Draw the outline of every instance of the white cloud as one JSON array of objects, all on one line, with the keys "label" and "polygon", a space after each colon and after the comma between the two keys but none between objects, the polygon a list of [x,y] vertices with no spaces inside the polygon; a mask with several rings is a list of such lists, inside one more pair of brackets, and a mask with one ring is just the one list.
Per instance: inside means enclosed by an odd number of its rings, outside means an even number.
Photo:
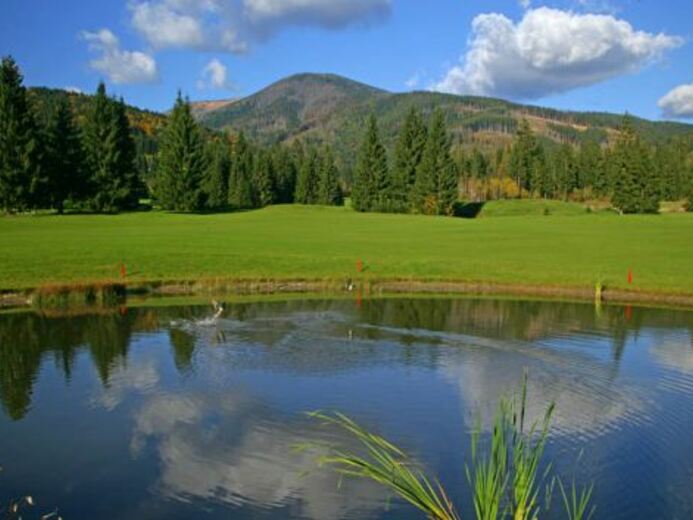
[{"label": "white cloud", "polygon": [[78,87],[74,86],[67,86],[62,89],[70,93],[81,94],[85,93],[83,91],[83,90]]},{"label": "white cloud", "polygon": [[693,83],[678,86],[672,90],[659,100],[658,105],[665,117],[684,118],[693,118]]},{"label": "white cloud", "polygon": [[156,48],[179,47],[194,47],[201,46],[204,41],[203,31],[201,21],[190,15],[173,9],[168,4],[145,2],[131,5],[132,15],[132,23],[135,29],[143,35],[150,44]]},{"label": "white cloud", "polygon": [[405,82],[405,86],[410,89],[415,89],[420,85],[421,81],[421,74],[417,72],[408,79]]},{"label": "white cloud", "polygon": [[531,5],[531,0],[518,0],[518,2],[521,8],[525,9],[529,9]]},{"label": "white cloud", "polygon": [[204,0],[197,2],[190,0],[152,0],[148,1],[135,0],[130,5],[132,26],[156,49],[182,47],[200,50],[244,53],[255,42],[265,40],[287,26],[310,26],[334,29],[357,23],[364,23],[389,14],[391,0]]},{"label": "white cloud", "polygon": [[517,24],[504,15],[494,13],[477,15],[472,24],[472,36],[460,64],[451,68],[433,88],[445,92],[532,99],[563,92],[597,83],[623,74],[636,71],[659,57],[666,51],[682,44],[682,38],[661,33],[655,34],[635,30],[628,22],[604,14],[582,14],[544,7],[528,10]]},{"label": "white cloud", "polygon": [[95,59],[91,60],[90,65],[93,69],[103,73],[114,83],[119,84],[151,83],[158,80],[158,70],[156,62],[151,55],[137,51],[126,51],[121,49],[118,38],[108,29],[102,29],[96,32],[82,31],[81,37],[88,42],[90,51],[101,54]]},{"label": "white cloud", "polygon": [[210,61],[203,69],[201,79],[196,83],[199,90],[210,89],[225,89],[232,90],[236,87],[228,80],[227,73],[227,67],[216,58]]}]

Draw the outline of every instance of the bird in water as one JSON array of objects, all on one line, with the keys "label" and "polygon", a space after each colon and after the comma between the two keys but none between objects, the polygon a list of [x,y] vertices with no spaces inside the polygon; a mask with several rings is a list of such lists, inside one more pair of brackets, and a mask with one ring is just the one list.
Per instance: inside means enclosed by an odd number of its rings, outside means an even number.
[{"label": "bird in water", "polygon": [[217,320],[222,314],[224,310],[224,306],[223,303],[220,303],[213,299],[212,304],[214,308],[215,312],[215,313],[213,317],[213,320]]}]

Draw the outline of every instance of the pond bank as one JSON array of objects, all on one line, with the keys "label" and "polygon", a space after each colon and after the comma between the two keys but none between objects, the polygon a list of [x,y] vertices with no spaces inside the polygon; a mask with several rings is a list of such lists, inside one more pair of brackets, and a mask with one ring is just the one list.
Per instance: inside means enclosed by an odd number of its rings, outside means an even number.
[{"label": "pond bank", "polygon": [[164,298],[187,296],[210,296],[296,294],[353,295],[357,299],[390,294],[519,296],[528,298],[555,299],[661,306],[693,308],[693,294],[632,290],[602,286],[597,287],[557,286],[445,280],[379,279],[364,279],[359,280],[301,279],[221,279],[190,281],[168,281],[127,283],[119,282],[108,282],[48,285],[21,291],[7,291],[0,293],[0,309],[19,308],[56,308],[90,305],[103,306],[115,306],[125,304],[132,298]]}]

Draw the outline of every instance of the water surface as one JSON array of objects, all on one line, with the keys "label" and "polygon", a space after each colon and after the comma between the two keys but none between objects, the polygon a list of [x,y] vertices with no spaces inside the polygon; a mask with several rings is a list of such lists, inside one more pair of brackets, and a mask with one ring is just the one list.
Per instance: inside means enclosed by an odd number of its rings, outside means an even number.
[{"label": "water surface", "polygon": [[[210,320],[211,306],[118,309],[89,314],[24,313],[0,314],[0,501],[30,493],[38,503],[35,514],[57,509],[66,519],[287,518],[420,518],[413,510],[369,483],[347,480],[339,487],[337,477],[316,467],[317,451],[297,452],[294,446],[307,440],[349,442],[305,417],[303,412],[317,409],[342,411],[409,450],[442,480],[467,518],[470,510],[464,466],[469,456],[469,434],[480,415],[486,432],[499,397],[518,386],[524,370],[529,372],[530,417],[538,417],[551,401],[558,406],[546,455],[562,478],[594,483],[598,518],[618,519],[693,518],[693,312],[520,301],[403,298],[362,301],[318,300],[232,304],[217,323]],[[558,500],[542,518],[561,518]]]}]

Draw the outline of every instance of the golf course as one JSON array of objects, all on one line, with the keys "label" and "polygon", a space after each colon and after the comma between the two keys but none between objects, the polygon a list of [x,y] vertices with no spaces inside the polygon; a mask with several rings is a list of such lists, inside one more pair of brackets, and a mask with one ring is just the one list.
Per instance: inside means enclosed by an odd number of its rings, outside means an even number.
[{"label": "golf course", "polygon": [[347,207],[280,205],[252,211],[217,214],[179,214],[154,211],[113,215],[55,215],[11,216],[0,218],[0,287],[4,292],[23,291],[49,285],[66,285],[118,281],[127,284],[203,280],[341,281],[365,278],[372,281],[457,282],[504,284],[525,288],[593,288],[599,283],[606,287],[655,294],[693,295],[693,278],[690,270],[693,253],[693,214],[678,213],[642,216],[620,216],[612,212],[590,212],[578,204],[536,201],[503,201],[490,204],[474,219],[355,212]]}]

